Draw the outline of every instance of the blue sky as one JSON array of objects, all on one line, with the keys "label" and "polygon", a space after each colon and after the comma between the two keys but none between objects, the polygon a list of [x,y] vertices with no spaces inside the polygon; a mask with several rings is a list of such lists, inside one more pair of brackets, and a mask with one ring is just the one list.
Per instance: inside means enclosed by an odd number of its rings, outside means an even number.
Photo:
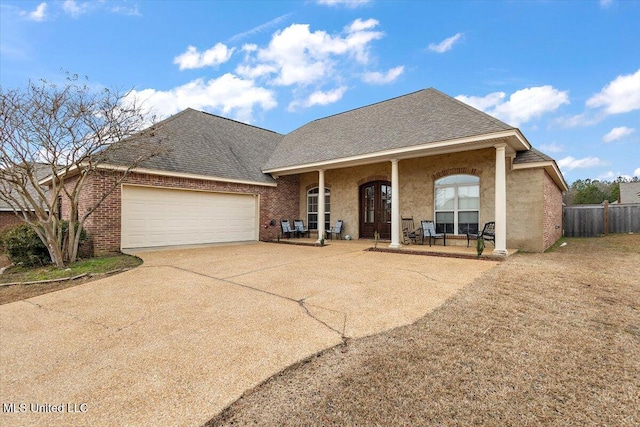
[{"label": "blue sky", "polygon": [[66,1],[0,1],[0,82],[4,88],[24,87],[29,79],[64,80],[63,69],[87,77],[94,86],[134,90],[132,95],[144,100],[161,117],[192,107],[286,133],[312,120],[433,86],[521,129],[533,146],[556,158],[568,182],[583,178],[612,180],[619,176],[640,176],[640,1],[622,0],[565,1],[384,1],[368,0],[248,1]]}]

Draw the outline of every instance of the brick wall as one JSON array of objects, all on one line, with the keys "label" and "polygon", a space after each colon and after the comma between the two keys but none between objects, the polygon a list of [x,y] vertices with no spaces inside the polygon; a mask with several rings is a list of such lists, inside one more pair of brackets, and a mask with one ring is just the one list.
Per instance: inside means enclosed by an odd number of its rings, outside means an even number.
[{"label": "brick wall", "polygon": [[[267,187],[258,185],[242,184],[143,174],[131,174],[124,180],[124,184],[134,184],[170,188],[252,194],[260,195],[259,237],[262,241],[276,239],[278,231],[280,219],[297,217],[299,210],[299,175],[280,177],[277,181],[277,187]],[[87,244],[95,255],[119,251],[121,236],[121,186],[118,186],[104,201],[101,205],[87,220],[85,225],[89,238]],[[112,187],[120,175],[114,172],[103,171],[95,175],[88,180],[82,193],[79,203],[81,215],[102,195]],[[276,220],[276,225],[270,226],[271,219]],[[64,205],[69,203],[63,203],[63,214],[65,211]]]},{"label": "brick wall", "polygon": [[22,218],[21,216],[17,216],[13,211],[9,212],[10,211],[3,211],[1,212],[0,213],[0,230],[1,230],[6,227],[9,226],[23,222]]},{"label": "brick wall", "polygon": [[562,198],[562,192],[545,170],[544,175],[543,190],[544,194],[543,211],[543,244],[545,250],[554,244],[562,235],[562,221],[563,217]]}]

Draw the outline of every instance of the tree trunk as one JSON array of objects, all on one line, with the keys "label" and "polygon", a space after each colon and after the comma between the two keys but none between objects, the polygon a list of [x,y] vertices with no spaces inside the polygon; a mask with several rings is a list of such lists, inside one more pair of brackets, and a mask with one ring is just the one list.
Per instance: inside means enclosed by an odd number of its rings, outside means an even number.
[{"label": "tree trunk", "polygon": [[80,241],[83,224],[79,221],[69,221],[69,224],[67,236],[68,241],[67,246],[67,257],[69,262],[73,262],[77,261]]},{"label": "tree trunk", "polygon": [[42,241],[46,243],[46,246],[52,261],[58,268],[65,268],[64,255],[59,244],[57,244],[57,234],[53,228],[57,228],[57,224],[51,223],[43,223],[43,229],[44,235],[40,235],[40,233],[38,230],[37,232]]}]

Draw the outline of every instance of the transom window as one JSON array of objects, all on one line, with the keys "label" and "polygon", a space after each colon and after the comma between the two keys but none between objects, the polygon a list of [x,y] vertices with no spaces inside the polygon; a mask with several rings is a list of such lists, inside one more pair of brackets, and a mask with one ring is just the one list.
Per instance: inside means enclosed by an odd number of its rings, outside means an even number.
[{"label": "transom window", "polygon": [[471,175],[452,175],[435,180],[435,207],[436,231],[440,233],[444,232],[452,234],[456,234],[477,233],[479,220],[479,177]]},{"label": "transom window", "polygon": [[[307,194],[307,210],[308,214],[307,223],[310,230],[318,230],[318,202],[319,190],[317,186],[316,188],[310,189]],[[329,230],[330,226],[330,189],[325,187],[325,230]]]}]

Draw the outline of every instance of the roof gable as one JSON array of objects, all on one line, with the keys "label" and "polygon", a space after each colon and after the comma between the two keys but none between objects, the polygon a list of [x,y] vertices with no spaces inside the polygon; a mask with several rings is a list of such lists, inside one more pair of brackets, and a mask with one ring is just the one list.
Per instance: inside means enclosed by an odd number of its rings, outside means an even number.
[{"label": "roof gable", "polygon": [[[158,124],[158,134],[163,151],[140,164],[139,168],[179,173],[271,184],[275,182],[271,176],[260,172],[265,160],[269,157],[282,137],[277,133],[222,117],[189,108]],[[105,151],[105,163],[122,166],[130,165],[135,158],[150,149],[148,144],[139,144],[135,137],[129,140],[122,141]]]},{"label": "roof gable", "polygon": [[487,134],[514,129],[512,126],[436,90],[431,88],[313,121],[284,136],[265,166],[263,170],[269,170],[324,161],[449,140]]}]

